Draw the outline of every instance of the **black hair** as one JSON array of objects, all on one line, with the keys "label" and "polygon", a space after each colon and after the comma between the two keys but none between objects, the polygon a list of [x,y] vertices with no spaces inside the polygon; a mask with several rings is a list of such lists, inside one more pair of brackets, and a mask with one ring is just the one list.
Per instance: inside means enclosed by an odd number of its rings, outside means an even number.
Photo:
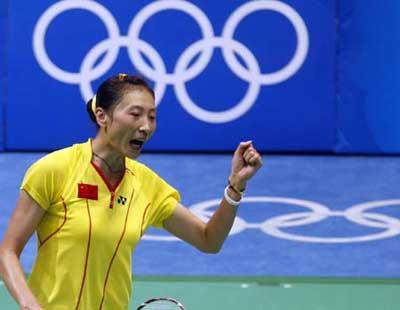
[{"label": "black hair", "polygon": [[[96,98],[96,107],[101,107],[107,112],[112,113],[112,111],[115,107],[120,101],[124,94],[127,90],[136,89],[146,89],[152,96],[154,100],[155,95],[153,90],[144,79],[138,76],[132,75],[123,74],[119,74],[109,78],[102,83],[98,88],[95,96]],[[92,121],[99,127],[97,123],[96,118],[92,109],[92,105],[93,97],[86,103],[86,109]]]}]

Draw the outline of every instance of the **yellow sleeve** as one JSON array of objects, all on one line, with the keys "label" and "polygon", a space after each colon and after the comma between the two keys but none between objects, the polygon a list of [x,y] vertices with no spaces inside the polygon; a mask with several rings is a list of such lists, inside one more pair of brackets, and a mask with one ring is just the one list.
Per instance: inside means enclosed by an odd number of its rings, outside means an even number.
[{"label": "yellow sleeve", "polygon": [[26,173],[21,186],[21,190],[23,190],[29,194],[42,208],[46,210],[60,198],[61,193],[64,182],[65,182],[67,170],[65,166],[65,161],[56,152],[45,156],[30,166]]},{"label": "yellow sleeve", "polygon": [[155,227],[162,228],[164,221],[168,219],[173,213],[177,205],[180,200],[180,195],[178,191],[162,179],[160,178],[156,183],[156,190],[155,195],[153,198],[152,206],[150,209],[150,224]]},{"label": "yellow sleeve", "polygon": [[141,165],[141,180],[143,185],[142,189],[144,194],[150,203],[150,206],[147,212],[144,226],[146,231],[149,225],[159,228],[163,227],[163,222],[172,215],[180,199],[180,195],[178,191],[170,185],[153,171],[144,165]]}]

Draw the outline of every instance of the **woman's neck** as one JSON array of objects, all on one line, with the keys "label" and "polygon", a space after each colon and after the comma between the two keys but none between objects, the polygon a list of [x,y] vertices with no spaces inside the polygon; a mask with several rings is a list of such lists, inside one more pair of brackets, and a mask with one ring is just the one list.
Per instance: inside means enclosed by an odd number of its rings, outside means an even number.
[{"label": "woman's neck", "polygon": [[117,152],[110,146],[104,143],[97,137],[92,141],[92,154],[93,152],[92,160],[97,166],[111,174],[115,174],[122,173],[125,169],[125,158],[121,154]]}]

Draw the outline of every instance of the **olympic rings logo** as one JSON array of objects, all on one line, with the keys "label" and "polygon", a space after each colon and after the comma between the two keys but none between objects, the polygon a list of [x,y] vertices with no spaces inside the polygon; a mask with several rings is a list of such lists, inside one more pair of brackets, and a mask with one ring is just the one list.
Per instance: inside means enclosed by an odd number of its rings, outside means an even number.
[{"label": "olympic rings logo", "polygon": [[[48,8],[42,15],[35,26],[33,37],[33,48],[34,54],[39,64],[45,72],[56,80],[66,83],[79,85],[82,97],[86,101],[93,97],[92,82],[106,73],[114,64],[118,56],[120,47],[126,47],[132,64],[147,78],[155,82],[156,105],[160,103],[165,92],[167,85],[173,85],[176,96],[183,108],[191,115],[199,120],[210,123],[223,123],[232,121],[244,115],[252,106],[255,102],[262,85],[271,85],[283,82],[295,74],[303,64],[308,53],[309,41],[307,28],[301,16],[290,6],[278,0],[263,0],[247,2],[236,9],[228,18],[223,28],[221,36],[215,36],[212,25],[206,14],[193,4],[187,1],[179,0],[161,0],[152,2],[143,8],[134,16],[126,36],[120,35],[118,24],[112,15],[105,7],[94,1],[82,0],[64,0],[56,3]],[[293,26],[297,37],[297,44],[293,57],[283,68],[271,73],[262,73],[256,58],[245,45],[233,38],[239,24],[245,17],[259,10],[271,10],[281,14],[288,19]],[[86,10],[96,15],[104,24],[108,33],[109,37],[95,45],[87,54],[81,64],[79,72],[70,72],[62,69],[53,63],[47,53],[45,42],[45,35],[51,23],[59,14],[72,9]],[[243,98],[235,105],[227,110],[215,112],[204,109],[195,103],[190,97],[184,84],[193,79],[203,71],[211,60],[214,48],[220,48],[225,61],[232,72],[241,79],[249,83],[247,91]],[[158,51],[148,43],[140,38],[140,34],[145,22],[155,14],[166,10],[177,10],[186,13],[199,25],[203,37],[188,47],[180,56],[176,63],[173,73],[168,73],[163,59]],[[152,66],[149,66],[143,57],[143,53],[148,58]],[[237,55],[243,59],[246,67],[239,62]],[[96,63],[104,53],[105,57],[97,64]],[[196,61],[191,61],[200,53]]]},{"label": "olympic rings logo", "polygon": [[[385,200],[368,202],[355,205],[343,211],[334,211],[319,203],[311,201],[282,197],[257,196],[255,197],[245,197],[242,204],[251,203],[261,204],[270,206],[270,204],[284,204],[299,207],[306,210],[298,212],[281,215],[266,219],[260,223],[249,223],[237,216],[231,231],[229,235],[236,235],[248,229],[255,229],[260,230],[264,233],[274,237],[294,241],[312,243],[345,243],[366,242],[388,238],[400,235],[400,219],[383,214],[372,212],[372,210],[381,207],[400,206],[400,199]],[[289,228],[310,225],[323,221],[332,217],[338,217],[343,218],[355,224],[383,230],[379,232],[365,235],[342,237],[325,237],[309,236],[291,233],[284,230]],[[207,221],[213,213],[212,208],[217,207],[220,203],[220,199],[215,199],[198,203],[190,207],[191,211],[199,216],[202,220]],[[178,241],[177,237],[169,236],[160,236],[147,234],[142,237],[146,240],[163,241]],[[242,206],[243,209],[248,206]]]}]

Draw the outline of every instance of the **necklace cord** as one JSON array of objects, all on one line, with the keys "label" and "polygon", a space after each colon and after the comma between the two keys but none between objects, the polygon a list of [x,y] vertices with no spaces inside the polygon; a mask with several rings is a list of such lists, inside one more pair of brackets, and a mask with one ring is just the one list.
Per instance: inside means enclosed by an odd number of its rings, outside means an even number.
[{"label": "necklace cord", "polygon": [[96,153],[94,152],[92,152],[94,156],[101,160],[107,167],[107,168],[111,173],[115,173],[114,174],[123,172],[125,170],[125,166],[123,169],[115,170],[114,170],[108,162],[102,157]]}]

